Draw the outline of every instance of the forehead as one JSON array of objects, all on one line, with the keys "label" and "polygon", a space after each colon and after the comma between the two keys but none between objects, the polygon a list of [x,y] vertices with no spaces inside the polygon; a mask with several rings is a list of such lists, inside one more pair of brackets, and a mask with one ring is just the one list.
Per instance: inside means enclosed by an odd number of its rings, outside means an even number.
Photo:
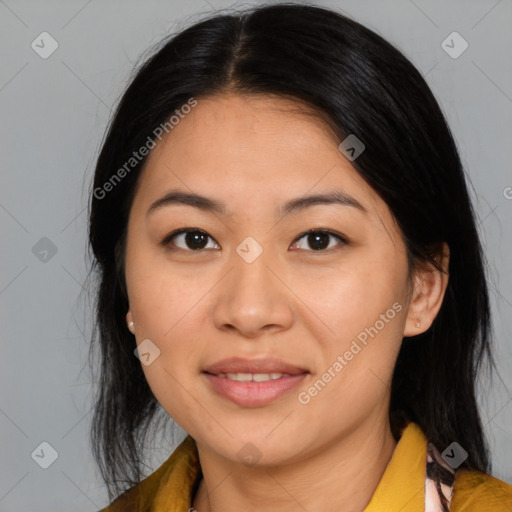
[{"label": "forehead", "polygon": [[186,156],[188,162],[193,163],[199,160],[203,167],[208,157],[214,157],[227,163],[232,162],[234,166],[247,168],[253,163],[262,164],[279,158],[283,164],[292,161],[300,162],[313,157],[312,150],[322,151],[324,156],[327,150],[337,155],[338,139],[327,122],[320,118],[320,114],[303,104],[287,99],[262,95],[254,96],[243,96],[232,94],[224,94],[197,99],[197,104],[188,114],[184,115],[152,153],[149,164],[163,156],[169,164]]},{"label": "forehead", "polygon": [[313,193],[320,193],[335,190],[354,196],[369,209],[385,207],[376,193],[359,175],[338,148],[340,141],[326,120],[309,107],[289,99],[266,96],[244,96],[227,94],[197,99],[197,105],[184,115],[163,140],[151,151],[139,181],[140,194],[147,203],[159,198],[169,189],[179,188],[186,191],[220,199],[236,212],[249,207],[254,209],[269,203],[282,204],[287,200]]}]

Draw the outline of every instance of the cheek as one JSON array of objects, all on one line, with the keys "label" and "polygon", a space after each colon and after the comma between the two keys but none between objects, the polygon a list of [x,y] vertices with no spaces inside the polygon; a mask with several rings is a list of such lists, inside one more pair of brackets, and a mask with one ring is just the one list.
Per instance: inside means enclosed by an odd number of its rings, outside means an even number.
[{"label": "cheek", "polygon": [[184,429],[190,433],[195,433],[194,422],[197,418],[201,418],[202,425],[215,431],[216,425],[210,423],[210,417],[204,413],[204,406],[201,408],[201,400],[194,399],[198,394],[194,389],[189,377],[180,373],[179,368],[185,366],[185,360],[182,360],[179,365],[175,365],[167,360],[167,355],[163,356],[157,360],[150,366],[142,367],[145,377],[152,392],[157,401],[170,417]]},{"label": "cheek", "polygon": [[138,328],[138,332],[147,337],[158,339],[165,341],[172,338],[175,329],[184,327],[184,321],[212,286],[211,278],[206,274],[202,273],[204,278],[200,278],[197,272],[192,267],[180,266],[171,263],[160,253],[155,256],[156,250],[149,248],[141,248],[133,251],[127,251],[126,275],[130,308]]},{"label": "cheek", "polygon": [[199,396],[195,389],[200,369],[199,359],[207,342],[201,334],[201,316],[206,314],[200,300],[209,288],[204,285],[194,289],[180,286],[175,280],[167,282],[160,274],[157,280],[148,275],[146,280],[141,280],[134,290],[133,312],[137,322],[137,344],[148,338],[159,348],[159,355],[151,365],[141,365],[146,379],[156,399],[170,416],[186,430],[190,430],[190,419],[200,417],[202,412],[198,404],[192,397]]},{"label": "cheek", "polygon": [[[352,339],[365,329],[371,326],[396,303],[400,304],[405,311],[404,301],[406,296],[406,266],[401,266],[402,262],[385,263],[374,258],[368,258],[360,257],[357,262],[344,262],[336,269],[330,269],[321,275],[317,273],[306,280],[295,284],[297,295],[304,298],[305,303],[328,327],[327,338],[333,342]],[[388,315],[396,325],[395,317],[401,317],[396,310],[391,310]]]},{"label": "cheek", "polygon": [[387,407],[390,385],[401,340],[401,313],[397,313],[391,306],[386,317],[387,323],[379,318],[366,324],[359,319],[357,323],[351,317],[346,321],[352,325],[344,325],[341,320],[337,325],[337,338],[332,342],[325,342],[323,348],[322,361],[314,378],[302,389],[300,398],[302,419],[301,423],[314,425],[317,418],[323,418],[321,429],[323,436],[337,435],[341,430],[349,430],[355,425],[359,424],[377,411]]},{"label": "cheek", "polygon": [[192,373],[196,370],[198,356],[201,352],[200,319],[198,315],[206,313],[201,308],[201,299],[207,292],[211,284],[171,270],[171,265],[164,265],[141,250],[127,253],[126,275],[130,307],[136,326],[136,339],[138,345],[148,338],[159,349],[159,356],[149,365],[141,364],[147,381],[156,398],[171,416],[177,416],[177,422],[183,414],[187,415],[191,397],[183,389],[184,384],[188,390]]},{"label": "cheek", "polygon": [[205,338],[206,332],[202,326],[206,315],[205,304],[201,299],[212,285],[183,286],[174,280],[168,282],[160,276],[157,280],[147,279],[144,283],[140,282],[139,289],[131,306],[137,323],[137,343],[141,343],[143,339],[149,339],[158,347],[160,354],[153,365],[144,367],[147,379],[159,401],[161,392],[173,394],[180,391],[180,384],[189,386],[189,382],[200,370],[200,356],[208,342]]},{"label": "cheek", "polygon": [[[387,391],[402,338],[405,313],[406,269],[398,264],[391,265],[374,260],[365,261],[361,258],[357,265],[351,265],[350,270],[341,270],[331,274],[330,279],[308,283],[307,304],[329,328],[327,335],[321,337],[321,362],[318,367],[318,390],[311,390],[313,394],[318,393],[318,398],[311,399],[318,411],[330,403],[342,404],[346,410],[368,410],[381,402]],[[301,293],[307,293],[304,287]]]}]

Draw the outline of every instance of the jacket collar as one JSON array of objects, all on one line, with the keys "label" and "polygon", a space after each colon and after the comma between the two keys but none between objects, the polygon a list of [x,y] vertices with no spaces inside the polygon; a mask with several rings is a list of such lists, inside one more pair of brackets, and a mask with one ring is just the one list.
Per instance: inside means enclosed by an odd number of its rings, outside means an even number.
[{"label": "jacket collar", "polygon": [[[427,450],[427,440],[419,426],[409,421],[404,428],[393,454],[371,499],[364,512],[377,512],[383,510],[398,510],[405,512],[423,510],[425,491],[425,474]],[[202,475],[195,441],[188,435],[175,450],[171,456],[151,475],[130,491],[137,493],[137,500],[142,506],[136,512],[188,512]],[[118,509],[108,507],[104,512],[114,512]]]},{"label": "jacket collar", "polygon": [[378,512],[384,510],[390,510],[404,512],[416,512],[424,509],[425,501],[425,475],[426,469],[427,439],[418,425],[411,422],[404,427],[398,443],[379,483],[369,503],[363,512]]}]

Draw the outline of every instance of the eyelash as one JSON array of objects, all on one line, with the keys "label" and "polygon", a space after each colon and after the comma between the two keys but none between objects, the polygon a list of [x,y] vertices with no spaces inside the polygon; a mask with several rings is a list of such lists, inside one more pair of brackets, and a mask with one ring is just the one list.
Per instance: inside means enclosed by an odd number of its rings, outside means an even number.
[{"label": "eyelash", "polygon": [[[182,228],[174,231],[168,235],[162,240],[161,245],[171,249],[169,250],[196,253],[204,252],[207,249],[199,249],[195,250],[191,249],[185,249],[178,247],[170,247],[171,240],[177,236],[184,233],[198,233],[203,234],[214,240],[208,233],[198,228],[192,228]],[[348,240],[341,235],[330,230],[318,228],[315,228],[302,233],[296,237],[293,243],[294,244],[311,233],[317,233],[330,236],[336,238],[341,242],[340,246],[348,244]],[[306,250],[306,252],[320,253],[323,252],[330,252],[336,249],[336,248],[313,250]],[[306,249],[298,249],[302,251]]]}]

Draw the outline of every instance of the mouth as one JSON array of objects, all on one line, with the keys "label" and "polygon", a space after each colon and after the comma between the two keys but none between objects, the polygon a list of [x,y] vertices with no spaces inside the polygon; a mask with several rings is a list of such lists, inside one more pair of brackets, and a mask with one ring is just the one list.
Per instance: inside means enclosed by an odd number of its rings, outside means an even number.
[{"label": "mouth", "polygon": [[221,361],[203,370],[202,374],[208,382],[211,390],[217,394],[241,406],[250,407],[264,406],[276,400],[300,384],[308,376],[309,371],[273,358],[257,359],[230,358]]},{"label": "mouth", "polygon": [[233,381],[242,382],[266,382],[266,381],[279,379],[283,377],[290,377],[291,375],[283,373],[276,372],[268,373],[227,373],[213,374],[206,372],[204,372],[210,374],[220,378],[226,378]]},{"label": "mouth", "polygon": [[230,378],[234,375],[239,375],[274,376],[273,378],[280,378],[275,376],[277,374],[292,376],[308,372],[306,369],[290,363],[285,362],[279,359],[270,357],[264,358],[253,358],[251,359],[239,357],[233,357],[224,359],[206,367],[203,371],[210,374]]}]

